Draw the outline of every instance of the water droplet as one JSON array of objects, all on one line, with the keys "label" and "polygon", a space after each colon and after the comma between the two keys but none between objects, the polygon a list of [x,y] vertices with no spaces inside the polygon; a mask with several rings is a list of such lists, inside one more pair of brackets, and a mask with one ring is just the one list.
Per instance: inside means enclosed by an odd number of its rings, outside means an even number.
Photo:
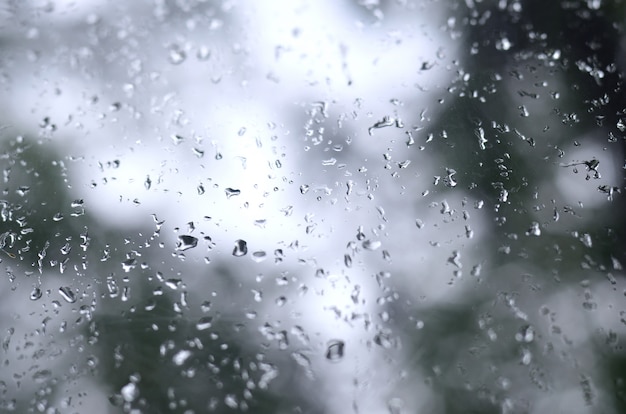
[{"label": "water droplet", "polygon": [[205,330],[211,328],[212,324],[213,318],[209,316],[205,317],[200,318],[196,324],[196,329],[200,331]]},{"label": "water droplet", "polygon": [[211,54],[211,52],[209,48],[203,45],[198,50],[196,56],[199,61],[204,61],[209,59]]},{"label": "water droplet", "polygon": [[59,287],[59,292],[63,298],[64,299],[69,303],[72,303],[76,302],[76,296],[74,292],[68,287]]},{"label": "water droplet", "polygon": [[122,387],[120,392],[125,402],[131,402],[135,400],[138,396],[139,392],[138,388],[136,384],[131,382]]},{"label": "water droplet", "polygon": [[240,257],[246,255],[248,251],[247,244],[248,243],[244,240],[240,239],[236,240],[232,255],[236,257]]},{"label": "water droplet", "polygon": [[373,130],[376,129],[393,126],[394,124],[398,124],[396,120],[388,116],[384,116],[383,119],[377,122],[369,128],[368,129],[368,133],[371,137],[373,134]]},{"label": "water droplet", "polygon": [[382,244],[382,242],[381,241],[373,240],[367,240],[362,243],[364,249],[372,251],[377,250]]},{"label": "water droplet", "polygon": [[69,243],[70,242],[66,242],[65,244],[60,250],[63,255],[66,255],[70,253],[71,251],[71,247]]},{"label": "water droplet", "polygon": [[42,292],[40,288],[36,287],[31,291],[30,298],[32,301],[37,300],[41,298],[42,296]]},{"label": "water droplet", "polygon": [[532,222],[531,226],[529,229],[525,234],[528,236],[532,235],[533,236],[540,236],[541,234],[541,230],[538,222]]},{"label": "water droplet", "polygon": [[176,46],[175,46],[171,48],[169,52],[168,59],[171,64],[178,65],[184,62],[186,58],[186,54],[185,51],[181,50]]},{"label": "water droplet", "polygon": [[176,250],[179,251],[183,251],[196,247],[198,243],[198,239],[195,237],[188,235],[182,235],[178,237],[178,241],[176,245]]},{"label": "water droplet", "polygon": [[187,350],[180,350],[173,356],[172,361],[173,361],[175,365],[179,366],[183,365],[188,358],[192,355],[191,351]]},{"label": "water droplet", "polygon": [[533,327],[529,325],[526,325],[522,327],[518,333],[516,333],[515,338],[518,342],[524,342],[529,343],[533,341],[535,336],[535,332]]},{"label": "water droplet", "polygon": [[240,195],[241,191],[237,189],[230,188],[226,188],[225,191],[225,192],[227,199],[230,199],[231,197]]},{"label": "water droplet", "polygon": [[30,190],[30,187],[26,186],[20,186],[16,191],[18,195],[22,196],[22,197],[26,195]]},{"label": "water droplet", "polygon": [[486,146],[485,145],[488,141],[485,137],[484,129],[482,127],[478,127],[474,132],[476,136],[478,139],[479,147],[481,150],[485,150]]},{"label": "water droplet", "polygon": [[252,259],[256,262],[258,263],[264,261],[267,257],[267,255],[265,251],[255,251],[252,255]]},{"label": "water droplet", "polygon": [[122,262],[122,267],[125,272],[128,272],[136,267],[137,263],[136,259],[135,258],[131,258]]},{"label": "water droplet", "polygon": [[344,356],[345,348],[345,342],[341,340],[333,340],[328,343],[327,348],[325,355],[326,359],[333,362],[337,362],[341,360]]},{"label": "water droplet", "polygon": [[352,266],[352,258],[349,254],[345,254],[344,257],[344,263],[346,267],[351,268]]},{"label": "water droplet", "polygon": [[46,369],[35,372],[33,375],[33,379],[36,383],[40,384],[45,382],[51,378],[52,374],[53,373],[49,370]]},{"label": "water droplet", "polygon": [[63,220],[64,217],[63,214],[59,213],[57,213],[52,217],[53,221],[57,222]]},{"label": "water droplet", "polygon": [[301,194],[306,194],[309,190],[310,186],[305,184],[300,186],[300,190]]}]

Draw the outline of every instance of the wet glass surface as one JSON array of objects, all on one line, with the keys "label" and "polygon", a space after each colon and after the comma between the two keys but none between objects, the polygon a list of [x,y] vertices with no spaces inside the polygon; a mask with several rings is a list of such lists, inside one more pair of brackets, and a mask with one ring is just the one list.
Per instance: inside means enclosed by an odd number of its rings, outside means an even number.
[{"label": "wet glass surface", "polygon": [[187,0],[138,2],[0,1],[0,249],[0,412],[89,413],[495,413],[621,413],[626,411],[625,159],[626,123],[624,1],[390,0],[264,2]]}]

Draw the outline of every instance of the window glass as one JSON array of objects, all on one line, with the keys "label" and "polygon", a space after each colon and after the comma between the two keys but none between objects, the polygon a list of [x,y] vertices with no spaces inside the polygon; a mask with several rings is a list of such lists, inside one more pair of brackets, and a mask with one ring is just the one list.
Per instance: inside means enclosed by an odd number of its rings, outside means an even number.
[{"label": "window glass", "polygon": [[625,161],[626,123],[624,1],[407,0],[283,1],[208,0],[90,1],[0,0],[0,275],[0,411],[58,413],[416,413],[619,413],[626,412]]}]

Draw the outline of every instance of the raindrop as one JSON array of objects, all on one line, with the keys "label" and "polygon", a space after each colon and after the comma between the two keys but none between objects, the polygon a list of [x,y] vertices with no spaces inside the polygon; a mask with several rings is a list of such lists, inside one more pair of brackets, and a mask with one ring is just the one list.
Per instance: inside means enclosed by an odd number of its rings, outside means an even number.
[{"label": "raindrop", "polygon": [[392,398],[387,402],[387,406],[389,413],[390,414],[402,414],[404,411],[405,404],[403,400],[399,398],[395,397],[396,398]]},{"label": "raindrop", "polygon": [[34,301],[40,299],[42,296],[42,292],[40,288],[36,287],[31,291],[30,298],[30,299]]},{"label": "raindrop", "polygon": [[234,189],[229,187],[225,189],[225,192],[227,199],[230,199],[231,197],[240,195],[241,191],[238,189]]},{"label": "raindrop", "polygon": [[306,194],[309,190],[310,186],[305,184],[300,186],[300,190],[301,194]]},{"label": "raindrop", "polygon": [[180,366],[184,364],[187,359],[192,355],[191,351],[187,350],[180,350],[174,355],[172,359],[175,365]]},{"label": "raindrop", "polygon": [[136,259],[135,258],[131,258],[122,262],[122,267],[125,272],[128,272],[136,267],[137,263]]},{"label": "raindrop", "polygon": [[198,60],[203,61],[208,60],[211,54],[211,52],[209,48],[205,46],[201,46],[198,50],[196,56]]},{"label": "raindrop", "polygon": [[344,257],[344,263],[346,267],[351,268],[352,266],[352,258],[349,254],[345,254]]},{"label": "raindrop", "polygon": [[195,237],[188,235],[182,235],[178,237],[178,241],[176,245],[176,250],[181,252],[196,247],[198,243],[198,239]]},{"label": "raindrop", "polygon": [[515,336],[516,341],[529,343],[533,341],[535,336],[535,331],[533,327],[529,325],[524,325],[520,330]]},{"label": "raindrop", "polygon": [[66,242],[65,244],[60,250],[63,255],[66,255],[70,253],[71,251],[71,247],[69,243],[70,242]]},{"label": "raindrop", "polygon": [[484,129],[482,127],[478,127],[474,132],[476,136],[478,139],[479,147],[481,150],[485,150],[486,146],[485,145],[488,141],[485,137]]},{"label": "raindrop", "polygon": [[63,298],[64,299],[69,303],[73,303],[76,302],[76,296],[74,292],[68,287],[59,287],[59,292]]},{"label": "raindrop", "polygon": [[373,130],[392,126],[396,124],[396,120],[388,116],[384,116],[382,120],[376,122],[375,124],[368,128],[368,133],[371,137],[373,134]]},{"label": "raindrop", "polygon": [[51,378],[52,374],[53,373],[49,370],[46,369],[35,372],[33,375],[33,379],[35,382],[40,384],[45,382]]},{"label": "raindrop", "polygon": [[184,62],[186,58],[186,54],[185,51],[181,50],[176,46],[170,49],[168,57],[169,62],[174,65],[178,65]]},{"label": "raindrop", "polygon": [[581,241],[586,247],[591,248],[593,243],[592,244],[592,239],[590,235],[591,234],[586,233],[582,235],[582,236],[580,239]]},{"label": "raindrop", "polygon": [[196,329],[200,331],[202,331],[210,328],[212,325],[213,318],[209,316],[205,317],[200,318],[196,324]]},{"label": "raindrop", "polygon": [[333,340],[328,343],[327,348],[325,355],[326,359],[333,362],[337,362],[341,360],[344,356],[345,348],[345,342],[341,340]]},{"label": "raindrop", "polygon": [[30,190],[30,187],[26,186],[20,186],[16,191],[18,195],[22,196],[22,197],[26,195]]},{"label": "raindrop", "polygon": [[255,251],[254,253],[253,251],[252,258],[253,260],[258,263],[264,261],[267,257],[267,253],[264,251]]},{"label": "raindrop", "polygon": [[136,384],[131,382],[122,387],[121,392],[122,398],[123,396],[124,401],[128,402],[132,402],[133,401],[138,397],[139,393],[139,392],[138,388]]},{"label": "raindrop", "polygon": [[248,243],[244,240],[238,239],[235,243],[234,249],[233,250],[232,255],[236,257],[240,257],[246,255],[248,251],[247,244]]},{"label": "raindrop", "polygon": [[362,243],[364,249],[372,251],[377,250],[382,244],[382,242],[381,241],[373,240],[367,240]]},{"label": "raindrop", "polygon": [[453,169],[446,169],[446,173],[447,175],[444,179],[444,184],[448,187],[455,187],[457,184],[456,179],[455,181],[454,176],[457,172]]},{"label": "raindrop", "polygon": [[526,233],[527,236],[531,236],[529,235],[536,236],[540,236],[541,234],[541,230],[538,222],[532,222],[531,226],[527,232]]}]

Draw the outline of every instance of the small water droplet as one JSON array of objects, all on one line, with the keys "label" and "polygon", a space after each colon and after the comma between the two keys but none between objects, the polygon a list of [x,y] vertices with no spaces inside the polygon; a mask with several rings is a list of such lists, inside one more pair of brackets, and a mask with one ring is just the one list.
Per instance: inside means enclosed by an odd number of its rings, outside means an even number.
[{"label": "small water droplet", "polygon": [[76,302],[76,296],[74,292],[68,287],[59,287],[59,292],[63,298],[64,299],[69,303],[73,303]]},{"label": "small water droplet", "polygon": [[20,186],[16,191],[18,195],[22,196],[22,197],[26,195],[30,190],[30,187],[26,186]]},{"label": "small water droplet", "polygon": [[246,255],[248,251],[247,242],[244,240],[239,239],[237,240],[236,240],[232,255],[236,257],[240,257]]},{"label": "small water droplet", "polygon": [[253,260],[258,263],[263,261],[266,260],[267,256],[267,253],[264,251],[255,251],[254,253],[253,251],[252,258]]},{"label": "small water droplet", "polygon": [[42,296],[42,292],[40,288],[36,287],[31,291],[30,298],[30,299],[34,301],[40,299]]},{"label": "small water droplet", "polygon": [[200,318],[196,324],[196,329],[200,331],[205,330],[211,328],[212,324],[213,318],[209,316],[204,317]]},{"label": "small water droplet", "polygon": [[192,355],[191,351],[187,350],[180,350],[173,356],[172,361],[173,361],[175,365],[179,366],[183,365],[188,358]]},{"label": "small water droplet", "polygon": [[535,336],[535,332],[534,328],[530,325],[526,325],[522,327],[518,333],[516,333],[515,338],[518,342],[524,342],[529,343],[533,341]]},{"label": "small water droplet", "polygon": [[346,267],[351,268],[352,266],[352,258],[349,254],[345,254],[344,257],[344,263]]},{"label": "small water droplet", "polygon": [[169,50],[169,52],[168,59],[170,63],[174,65],[178,65],[182,63],[186,60],[186,54],[184,50],[180,50],[177,46],[173,47]]},{"label": "small water droplet", "polygon": [[63,255],[66,255],[70,253],[71,251],[71,246],[68,241],[65,244],[60,250]]},{"label": "small water droplet", "polygon": [[133,401],[139,396],[139,392],[138,388],[136,384],[132,382],[130,382],[121,388],[121,394],[125,402],[131,402]]},{"label": "small water droplet", "polygon": [[131,258],[122,262],[122,267],[125,272],[128,272],[136,267],[137,263],[136,259],[135,258]]},{"label": "small water droplet", "polygon": [[176,245],[176,250],[181,252],[196,247],[198,243],[198,239],[195,237],[188,235],[182,235],[178,237],[178,241]]},{"label": "small water droplet", "polygon": [[533,236],[540,236],[541,234],[541,230],[538,222],[532,222],[531,226],[529,229],[525,234],[528,236],[532,235]]},{"label": "small water droplet", "polygon": [[225,189],[225,192],[227,199],[230,199],[231,197],[240,195],[241,191],[238,189],[234,189],[229,187]]},{"label": "small water droplet", "polygon": [[341,360],[344,356],[345,348],[345,342],[341,340],[333,340],[328,343],[327,348],[325,355],[326,359],[333,362],[337,362]]},{"label": "small water droplet", "polygon": [[53,373],[49,370],[46,369],[35,372],[33,375],[33,379],[36,383],[40,384],[45,382],[51,378],[52,374]]},{"label": "small water droplet", "polygon": [[300,186],[300,190],[301,194],[306,194],[309,190],[310,186],[305,184]]},{"label": "small water droplet", "polygon": [[364,249],[372,251],[377,250],[382,244],[382,242],[381,241],[373,240],[367,240],[362,243]]},{"label": "small water droplet", "polygon": [[201,46],[198,50],[196,56],[199,61],[204,61],[209,59],[211,54],[211,52],[209,48],[205,46]]}]

